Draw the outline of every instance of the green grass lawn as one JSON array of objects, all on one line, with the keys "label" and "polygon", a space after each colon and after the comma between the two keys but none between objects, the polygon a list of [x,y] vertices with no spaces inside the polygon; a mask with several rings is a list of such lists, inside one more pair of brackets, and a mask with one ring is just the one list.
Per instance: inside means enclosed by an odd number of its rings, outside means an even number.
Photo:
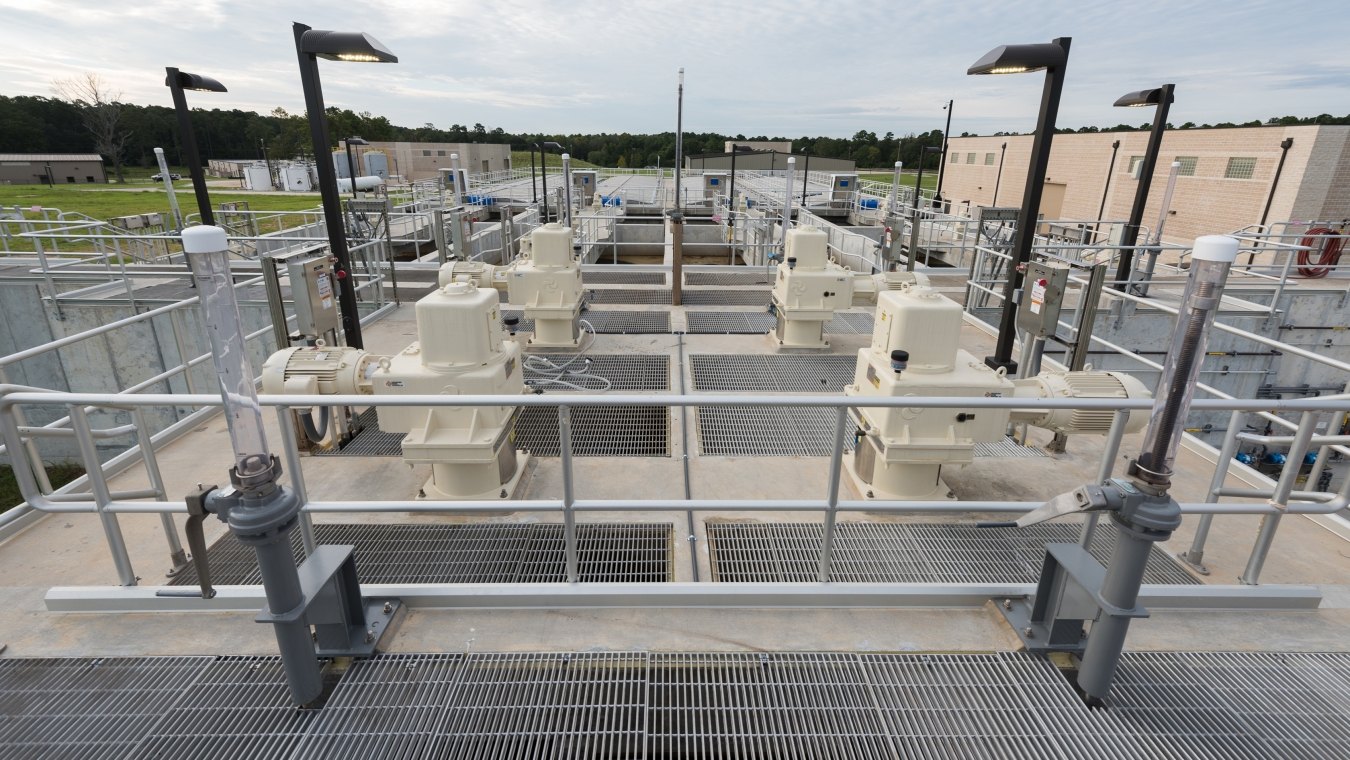
[{"label": "green grass lawn", "polygon": [[[863,180],[870,180],[889,185],[893,179],[893,173],[862,173],[858,177]],[[936,188],[937,180],[937,171],[929,172],[925,171],[922,188],[931,190]],[[907,187],[913,187],[917,179],[917,173],[902,172],[899,185]]]},{"label": "green grass lawn", "polygon": [[[0,466],[0,512],[7,511],[23,502],[23,498],[20,492],[12,469],[8,466]],[[84,474],[84,470],[78,465],[72,463],[53,464],[47,467],[48,475],[54,488],[58,488]]]},{"label": "green grass lawn", "polygon": [[[511,165],[514,169],[523,170],[528,170],[531,164],[531,151],[511,151]],[[555,152],[544,154],[547,167],[561,169],[562,164],[560,155]],[[596,165],[573,157],[571,164],[573,168],[601,168]],[[539,152],[534,152],[535,166],[539,165]]]}]

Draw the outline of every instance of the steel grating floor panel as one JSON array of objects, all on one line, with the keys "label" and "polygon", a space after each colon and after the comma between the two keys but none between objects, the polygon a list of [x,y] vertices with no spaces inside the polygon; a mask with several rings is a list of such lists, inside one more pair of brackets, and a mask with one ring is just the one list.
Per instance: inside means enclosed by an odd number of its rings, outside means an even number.
[{"label": "steel grating floor panel", "polygon": [[584,269],[582,275],[585,284],[646,285],[665,285],[665,274],[660,272],[598,271],[594,269]]},{"label": "steel grating floor panel", "polygon": [[[767,334],[775,328],[776,322],[774,315],[761,311],[721,312],[707,311],[687,311],[686,316],[689,334]],[[824,331],[828,334],[871,334],[873,330],[873,319],[870,314],[851,312],[838,312],[834,318],[825,324]]]},{"label": "steel grating floor panel", "polygon": [[[592,390],[603,390],[607,387],[596,378],[602,378],[610,383],[608,391],[668,391],[670,387],[670,357],[663,354],[585,354],[547,353],[527,354],[525,362],[525,383],[552,392],[570,390],[563,386],[541,382],[542,374],[531,368],[530,357],[538,357],[559,366],[569,363],[561,378],[565,381]],[[583,374],[595,377],[588,378],[578,376]]]},{"label": "steel grating floor panel", "polygon": [[[664,406],[575,406],[571,408],[573,455],[587,457],[665,457],[670,456],[670,414]],[[517,422],[515,434],[515,445],[541,457],[559,457],[561,453],[556,409],[551,407],[524,407]]]},{"label": "steel grating floor panel", "polygon": [[[689,358],[693,390],[699,391],[726,392],[754,391],[761,392],[837,393],[853,381],[856,357],[846,356],[749,355],[743,354],[691,354]],[[825,410],[832,419],[834,412]]]},{"label": "steel grating floor panel", "polygon": [[716,306],[720,305],[767,306],[770,301],[770,291],[766,289],[740,289],[720,288],[718,289],[685,289],[682,293],[682,304],[695,306],[708,305]]},{"label": "steel grating floor panel", "polygon": [[770,284],[773,274],[757,268],[751,271],[728,271],[722,272],[684,271],[684,283],[689,286],[729,286],[762,285]]},{"label": "steel grating floor panel", "polygon": [[[565,577],[563,526],[551,523],[507,524],[349,524],[319,523],[314,526],[317,543],[355,546],[359,580],[363,583],[518,583],[561,582]],[[591,582],[666,582],[671,580],[672,525],[668,523],[578,523],[577,531],[580,580]],[[207,550],[214,583],[221,585],[255,585],[261,583],[254,551],[227,532]],[[169,585],[197,585],[198,577],[191,567],[169,581]],[[299,530],[291,533],[292,552],[298,565],[304,557]]]},{"label": "steel grating floor panel", "polygon": [[[1046,542],[1077,542],[1080,526],[1075,523],[1049,523],[1026,528],[982,529],[970,524],[926,523],[880,523],[840,521],[835,538],[831,580],[836,582],[975,583],[1035,583],[1039,577]],[[821,523],[757,523],[706,521],[708,547],[713,579],[719,582],[812,582],[817,580],[823,531]],[[1145,584],[1196,585],[1198,581],[1160,548],[1154,546],[1146,567]],[[1089,551],[1104,564],[1110,557],[1115,536],[1115,526],[1102,522]]]},{"label": "steel grating floor panel", "polygon": [[[1185,760],[1201,758],[1330,758],[1350,756],[1350,653],[1125,652],[1114,689],[1103,708],[1086,708],[1068,680],[1045,657],[1024,653],[946,654],[724,652],[720,653],[552,653],[382,654],[328,674],[331,691],[322,706],[304,711],[290,704],[278,660],[269,656],[0,660],[0,756],[21,758],[409,758],[1009,758],[1151,758]],[[95,742],[82,741],[97,723],[108,729]]]},{"label": "steel grating floor panel", "polygon": [[672,299],[671,291],[667,289],[651,288],[586,288],[583,297],[586,303],[605,304],[670,304]]},{"label": "steel grating floor panel", "polygon": [[391,433],[383,431],[379,428],[377,410],[372,407],[360,413],[357,418],[362,429],[339,449],[314,451],[313,456],[355,456],[374,457],[391,456],[395,457],[403,455],[401,446],[405,433]]},{"label": "steel grating floor panel", "polygon": [[[788,456],[827,457],[833,451],[836,413],[832,409],[805,407],[763,407],[730,405],[699,407],[697,413],[700,454],[713,456],[779,457]],[[978,458],[1049,458],[1041,448],[1023,446],[1011,438],[993,442],[976,442],[973,455]],[[853,450],[853,439],[848,435],[845,440],[845,451]]]},{"label": "steel grating floor panel", "polygon": [[[588,310],[582,313],[581,318],[589,323],[597,334],[662,334],[670,332],[670,316],[668,311],[620,311]],[[503,310],[503,319],[513,317],[519,320],[515,330],[517,335],[532,333],[534,329],[534,321],[523,317],[523,312],[516,310]]]}]

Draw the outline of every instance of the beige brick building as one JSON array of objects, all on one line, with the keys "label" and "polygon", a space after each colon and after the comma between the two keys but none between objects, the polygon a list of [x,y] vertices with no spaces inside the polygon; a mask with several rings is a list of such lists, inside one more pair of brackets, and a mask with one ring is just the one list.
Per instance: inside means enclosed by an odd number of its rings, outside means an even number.
[{"label": "beige brick building", "polygon": [[[1293,140],[1272,202],[1267,222],[1340,220],[1350,217],[1350,126],[1269,127],[1169,130],[1164,135],[1143,222],[1151,231],[1156,225],[1172,161],[1182,163],[1164,235],[1168,242],[1186,242],[1199,235],[1229,232],[1260,221],[1286,137]],[[1047,219],[1096,221],[1105,190],[1105,220],[1126,220],[1138,185],[1130,170],[1144,156],[1148,131],[1059,134],[1054,137],[1041,210]],[[954,204],[992,205],[1002,146],[1007,143],[996,205],[1013,207],[1021,203],[1033,136],[954,137],[950,140],[943,195]],[[1121,145],[1112,163],[1112,143],[1118,139]]]},{"label": "beige brick building", "polygon": [[[390,174],[412,181],[436,178],[440,168],[451,168],[450,155],[456,153],[460,156],[460,167],[470,174],[507,170],[511,168],[511,150],[509,144],[465,143],[435,143],[371,141],[368,145],[354,146],[360,154],[379,152],[386,154]],[[345,150],[345,143],[339,140],[338,151]]]}]

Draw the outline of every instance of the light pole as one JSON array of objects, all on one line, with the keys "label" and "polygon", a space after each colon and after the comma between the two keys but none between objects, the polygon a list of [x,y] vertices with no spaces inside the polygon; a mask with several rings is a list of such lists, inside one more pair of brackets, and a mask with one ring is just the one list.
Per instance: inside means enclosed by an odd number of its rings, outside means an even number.
[{"label": "light pole", "polygon": [[919,199],[926,160],[926,155],[933,153],[940,153],[944,150],[938,146],[925,146],[920,149],[919,162],[919,167],[913,199],[911,215],[911,230],[909,247],[906,264],[906,271],[914,271],[918,246],[920,226]]},{"label": "light pole", "polygon": [[337,276],[344,335],[348,346],[363,349],[355,287],[351,275],[350,260],[336,180],[336,172],[332,160],[319,160],[319,156],[330,153],[327,123],[317,61],[318,58],[358,62],[397,62],[397,57],[375,39],[364,33],[315,30],[304,24],[294,23],[293,29],[321,196],[331,252],[338,264]]},{"label": "light pole", "polygon": [[943,182],[945,175],[945,168],[948,158],[948,144],[954,100],[950,100],[943,108],[947,112],[946,125],[943,134],[943,140],[941,148],[942,153],[939,168],[939,175],[935,192],[935,199],[941,203]]},{"label": "light pole", "polygon": [[212,78],[183,72],[174,67],[166,67],[166,85],[170,89],[176,113],[185,160],[187,161],[202,225],[214,225],[214,219],[204,175],[184,91],[227,92],[225,86]]},{"label": "light pole", "polygon": [[986,365],[995,369],[1004,368],[1010,375],[1016,372],[1017,364],[1010,356],[1016,333],[1016,295],[1021,289],[1025,264],[1029,261],[1035,232],[1035,224],[1041,199],[1070,45],[1072,38],[1062,37],[1047,43],[1006,45],[993,49],[968,69],[968,75],[1025,73],[1042,70],[1046,73],[1021,209],[1005,289],[999,332],[994,355],[985,358]]},{"label": "light pole", "polygon": [[[1119,139],[1112,142],[1112,151],[1111,158],[1109,163],[1097,220],[1098,227],[1104,217],[1104,211],[1114,171],[1115,163],[1117,155],[1121,142]],[[1094,227],[1094,235],[1095,235],[1097,227]]]},{"label": "light pole", "polygon": [[357,198],[357,191],[356,180],[357,174],[352,149],[352,145],[369,145],[368,141],[355,135],[344,140],[347,161],[353,199]]},{"label": "light pole", "polygon": [[549,141],[542,143],[534,143],[534,148],[538,150],[540,155],[540,169],[542,184],[543,206],[543,214],[541,223],[548,223],[549,214],[547,182],[546,159],[545,149],[551,147],[560,150],[565,150],[561,144],[553,141]]},{"label": "light pole", "polygon": [[996,181],[991,202],[991,207],[997,206],[997,198],[1001,181],[1001,175],[1006,154],[1007,143],[1003,142],[1001,146],[999,163],[996,175]]},{"label": "light pole", "polygon": [[1124,95],[1113,104],[1118,107],[1139,107],[1156,106],[1154,119],[1145,155],[1139,168],[1140,174],[1131,212],[1119,244],[1121,250],[1113,288],[1124,292],[1132,275],[1134,254],[1153,174],[1158,156],[1170,106],[1173,101],[1174,84],[1165,84],[1158,88],[1134,92]]}]

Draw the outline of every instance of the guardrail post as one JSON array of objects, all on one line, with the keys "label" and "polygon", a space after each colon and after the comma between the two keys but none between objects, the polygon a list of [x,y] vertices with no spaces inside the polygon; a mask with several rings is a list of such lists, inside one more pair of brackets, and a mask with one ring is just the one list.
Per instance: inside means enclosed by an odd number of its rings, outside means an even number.
[{"label": "guardrail post", "polygon": [[68,406],[71,424],[95,501],[97,510],[121,586],[137,586],[137,579],[132,566],[125,541],[116,515],[107,511],[107,506],[112,500],[97,452],[88,419],[83,405],[73,404]]},{"label": "guardrail post", "polygon": [[[1238,434],[1245,424],[1246,412],[1234,411],[1230,416],[1228,428],[1205,501],[1207,503],[1217,503],[1218,494],[1226,479],[1239,445]],[[1204,551],[1214,514],[1205,514],[1200,517],[1192,543],[1188,551],[1178,555],[1179,559],[1201,574],[1207,575],[1209,571],[1203,564]]]},{"label": "guardrail post", "polygon": [[[151,486],[157,493],[159,501],[167,501],[167,495],[144,414],[144,407],[132,407],[133,422],[139,451]],[[171,577],[179,572],[188,565],[188,559],[180,541],[171,515],[167,513],[159,513],[161,525],[164,531],[169,550],[171,565],[167,575]]]},{"label": "guardrail post", "polygon": [[566,577],[567,582],[576,583],[579,579],[578,556],[574,503],[575,503],[574,488],[572,433],[570,407],[562,403],[558,408],[559,437],[563,482],[563,507]]},{"label": "guardrail post", "polygon": [[[1116,410],[1106,438],[1098,469],[1096,483],[1101,484],[1111,478],[1119,451],[1126,424],[1130,414],[1130,410]],[[1083,521],[1079,542],[1086,549],[1091,545],[1100,515],[1096,513],[1089,513]]]},{"label": "guardrail post", "polygon": [[844,444],[848,423],[848,407],[837,407],[834,443],[831,459],[823,535],[819,565],[819,579],[821,583],[829,582],[832,564],[833,546],[835,537]]},{"label": "guardrail post", "polygon": [[[1314,433],[1318,414],[1314,412],[1303,412],[1285,463],[1270,503],[1278,509],[1284,509],[1291,492]],[[1243,584],[1256,585],[1276,534],[1282,514],[1263,515],[1258,534],[1246,567],[1240,579]]]}]

